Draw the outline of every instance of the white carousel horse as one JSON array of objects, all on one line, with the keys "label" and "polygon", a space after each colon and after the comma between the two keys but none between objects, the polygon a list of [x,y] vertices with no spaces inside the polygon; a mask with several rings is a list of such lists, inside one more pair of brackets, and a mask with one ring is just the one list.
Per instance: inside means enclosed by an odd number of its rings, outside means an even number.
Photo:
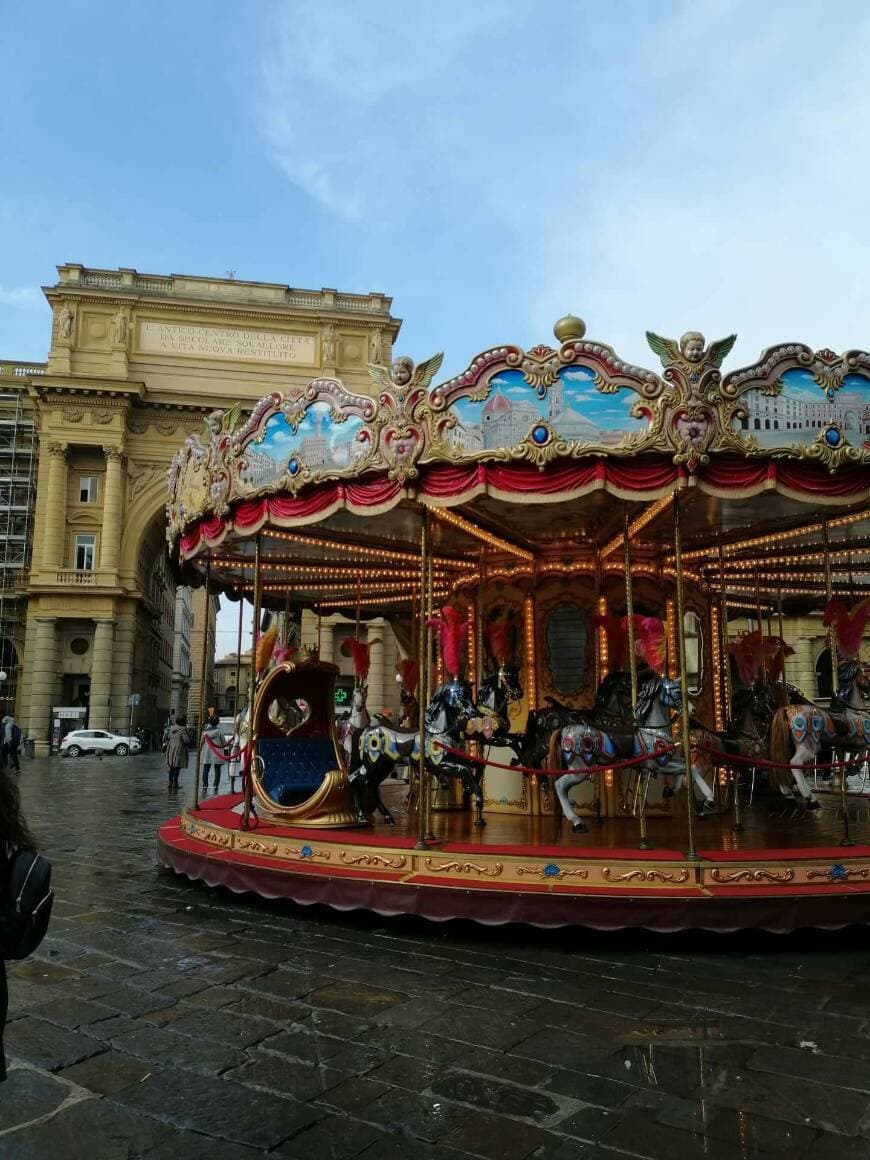
[{"label": "white carousel horse", "polygon": [[831,698],[829,710],[813,704],[783,707],[775,713],[771,729],[771,760],[791,768],[771,770],[771,779],[785,796],[792,796],[791,778],[799,796],[812,808],[818,807],[804,771],[813,764],[822,748],[830,749],[843,756],[870,751],[870,718],[862,690],[862,671],[858,661],[849,658],[838,666],[839,687],[835,696]]},{"label": "white carousel horse", "polygon": [[645,758],[635,766],[653,774],[684,774],[684,764],[675,753],[669,710],[678,711],[681,707],[680,681],[652,674],[641,685],[634,714],[635,722],[634,731],[611,732],[598,728],[592,723],[570,725],[555,734],[551,743],[551,767],[557,754],[561,756],[562,764],[571,771],[556,780],[555,789],[564,815],[576,832],[586,832],[587,828],[576,812],[568,795],[570,790],[594,777],[596,771],[616,764],[628,758]]},{"label": "white carousel horse", "polygon": [[361,732],[371,724],[371,718],[367,709],[367,686],[363,684],[356,684],[353,690],[350,711],[339,723],[339,738],[347,759],[349,768],[354,750],[354,743]]}]

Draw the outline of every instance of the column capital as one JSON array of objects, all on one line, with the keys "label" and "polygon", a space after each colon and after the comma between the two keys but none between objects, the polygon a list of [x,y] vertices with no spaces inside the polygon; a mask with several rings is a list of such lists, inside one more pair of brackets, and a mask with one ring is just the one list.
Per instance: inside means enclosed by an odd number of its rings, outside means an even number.
[{"label": "column capital", "polygon": [[123,447],[105,446],[105,444],[102,448],[103,453],[107,461],[115,461],[121,464],[126,458],[126,453]]},{"label": "column capital", "polygon": [[94,624],[98,627],[104,626],[113,627],[117,624],[117,618],[113,616],[111,617],[94,617]]},{"label": "column capital", "polygon": [[56,458],[65,459],[69,449],[69,442],[61,441],[49,441],[46,445],[49,455]]}]

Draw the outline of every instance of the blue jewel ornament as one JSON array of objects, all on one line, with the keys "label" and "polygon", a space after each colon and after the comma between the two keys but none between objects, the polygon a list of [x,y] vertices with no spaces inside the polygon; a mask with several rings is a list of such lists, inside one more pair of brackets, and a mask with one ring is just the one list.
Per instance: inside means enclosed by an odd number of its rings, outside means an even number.
[{"label": "blue jewel ornament", "polygon": [[311,858],[313,855],[313,851],[312,846],[306,845],[301,848],[300,852],[301,858]]},{"label": "blue jewel ornament", "polygon": [[540,446],[546,444],[550,437],[550,432],[548,427],[542,423],[534,427],[531,432],[531,438],[534,443]]},{"label": "blue jewel ornament", "polygon": [[698,382],[699,378],[698,372],[694,371],[689,375],[690,382],[694,383]]},{"label": "blue jewel ornament", "polygon": [[558,878],[561,872],[559,866],[553,863],[550,863],[544,866],[544,876],[550,878]]},{"label": "blue jewel ornament", "polygon": [[841,438],[840,433],[837,429],[832,427],[827,429],[825,432],[825,440],[828,445],[832,447],[835,447],[839,445]]},{"label": "blue jewel ornament", "polygon": [[832,400],[835,394],[834,389],[829,387],[825,392],[827,397]]},{"label": "blue jewel ornament", "polygon": [[295,457],[289,461],[288,465],[288,469],[292,477],[294,476],[299,472],[300,468],[299,462]]},{"label": "blue jewel ornament", "polygon": [[832,866],[830,872],[830,876],[832,880],[843,880],[849,877],[849,871],[843,864],[837,864]]}]

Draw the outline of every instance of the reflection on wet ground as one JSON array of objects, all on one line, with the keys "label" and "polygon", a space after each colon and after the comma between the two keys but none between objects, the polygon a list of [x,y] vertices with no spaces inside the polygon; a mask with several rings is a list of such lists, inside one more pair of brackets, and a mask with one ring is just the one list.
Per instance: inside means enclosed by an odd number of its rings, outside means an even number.
[{"label": "reflection on wet ground", "polygon": [[29,815],[54,863],[58,898],[52,930],[35,959],[10,967],[9,1080],[0,1096],[0,1158],[242,1158],[266,1155],[334,1160],[457,1160],[471,1156],[493,1160],[711,1157],[870,1158],[870,941],[864,932],[812,933],[790,939],[488,930],[458,924],[442,927],[252,901],[189,883],[157,869],[155,831],[173,811],[161,757],[39,760],[22,764],[22,792]]}]

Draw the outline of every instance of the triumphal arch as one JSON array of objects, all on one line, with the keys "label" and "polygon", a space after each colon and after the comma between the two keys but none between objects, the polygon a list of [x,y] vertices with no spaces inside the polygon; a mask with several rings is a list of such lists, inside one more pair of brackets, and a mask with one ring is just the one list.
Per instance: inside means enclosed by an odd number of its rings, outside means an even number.
[{"label": "triumphal arch", "polygon": [[391,299],[380,293],[354,294],[224,278],[140,274],[133,269],[101,270],[70,264],[59,267],[59,281],[43,289],[53,312],[48,364],[30,377],[30,393],[38,418],[39,454],[32,559],[28,591],[25,650],[19,706],[23,726],[41,747],[49,740],[51,707],[75,700],[86,683],[90,728],[122,728],[131,692],[141,695],[141,721],[154,729],[168,709],[173,656],[175,582],[166,565],[164,546],[166,475],[172,456],[186,435],[202,428],[213,409],[251,404],[270,391],[305,385],[319,377],[339,377],[352,391],[371,392],[369,363],[387,364],[401,323],[391,315]]}]

